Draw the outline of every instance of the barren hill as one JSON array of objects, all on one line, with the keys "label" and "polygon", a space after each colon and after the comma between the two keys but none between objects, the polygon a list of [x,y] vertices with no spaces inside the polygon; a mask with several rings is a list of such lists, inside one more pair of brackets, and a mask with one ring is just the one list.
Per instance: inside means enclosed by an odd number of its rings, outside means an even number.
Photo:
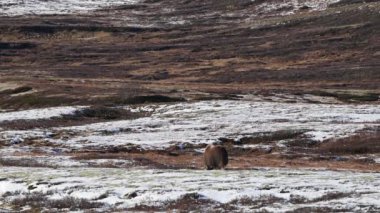
[{"label": "barren hill", "polygon": [[[19,107],[59,105],[63,103],[91,103],[120,100],[140,94],[152,95],[156,94],[197,99],[211,98],[239,93],[257,93],[264,94],[279,91],[297,94],[310,93],[338,97],[342,90],[349,94],[342,99],[377,100],[380,92],[380,1],[341,0],[317,1],[307,0],[299,1],[225,0],[195,1],[183,0],[145,0],[122,6],[118,5],[83,13],[28,15],[20,16],[4,9],[0,21],[0,83],[1,106],[6,107]],[[16,96],[14,90],[26,85],[30,90]]]}]

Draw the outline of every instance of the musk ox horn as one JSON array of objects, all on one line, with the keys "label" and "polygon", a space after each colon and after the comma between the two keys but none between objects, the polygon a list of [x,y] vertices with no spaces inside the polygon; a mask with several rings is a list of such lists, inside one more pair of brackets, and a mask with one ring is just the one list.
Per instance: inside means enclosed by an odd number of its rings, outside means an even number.
[{"label": "musk ox horn", "polygon": [[204,160],[207,170],[218,169],[224,169],[225,167],[228,163],[228,154],[226,150],[223,146],[217,145],[208,145],[205,150],[204,155]]}]

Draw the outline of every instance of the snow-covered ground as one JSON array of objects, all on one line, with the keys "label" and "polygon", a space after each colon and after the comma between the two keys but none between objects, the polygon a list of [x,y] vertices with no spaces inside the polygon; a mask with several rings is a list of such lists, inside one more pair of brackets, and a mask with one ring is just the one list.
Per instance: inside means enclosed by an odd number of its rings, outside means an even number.
[{"label": "snow-covered ground", "polygon": [[116,159],[101,159],[81,160],[77,160],[73,159],[69,156],[60,155],[56,152],[57,153],[49,153],[50,155],[31,156],[25,155],[16,156],[12,155],[7,156],[2,152],[0,152],[0,161],[5,161],[9,162],[11,161],[19,163],[17,164],[31,165],[34,167],[50,167],[54,168],[61,167],[59,168],[68,167],[122,167],[124,168],[129,166],[132,167],[134,162],[130,160]]},{"label": "snow-covered ground", "polygon": [[326,10],[329,5],[339,2],[341,0],[322,0],[324,1],[318,0],[290,0],[288,1],[267,1],[261,4],[257,7],[258,12],[263,13],[272,13],[278,15],[288,15],[293,14],[303,8],[309,9],[313,11],[319,11]]},{"label": "snow-covered ground", "polygon": [[0,122],[6,121],[21,120],[44,119],[46,119],[63,115],[73,114],[76,110],[83,108],[84,107],[78,106],[74,106],[76,107],[67,106],[69,107],[57,107],[38,109],[27,110],[10,112],[2,113],[0,113]]},{"label": "snow-covered ground", "polygon": [[[174,201],[187,194],[196,193],[200,195],[202,199],[210,199],[222,203],[228,203],[236,199],[245,198],[257,199],[261,197],[270,196],[283,199],[283,203],[274,203],[264,207],[256,207],[262,211],[266,210],[278,212],[305,207],[331,207],[335,209],[344,209],[354,211],[365,211],[371,208],[380,208],[380,173],[371,173],[300,170],[267,169],[232,171],[224,170],[220,171],[180,170],[101,169],[87,168],[56,169],[42,168],[25,168],[3,167],[0,170],[0,197],[6,193],[13,194],[0,201],[0,206],[6,207],[9,202],[16,197],[21,197],[26,193],[42,192],[49,195],[47,199],[61,199],[67,196],[92,200],[115,206],[119,208],[129,208],[139,204],[143,204],[151,206],[159,206],[166,202]],[[332,194],[341,194],[334,198],[327,198]],[[304,200],[298,203],[291,199]],[[242,205],[238,208],[246,208]]]},{"label": "snow-covered ground", "polygon": [[[151,116],[138,119],[96,123],[87,125],[48,129],[41,129],[22,131],[0,131],[0,139],[11,141],[16,137],[23,140],[29,138],[40,138],[53,143],[76,148],[91,147],[114,146],[132,144],[148,148],[163,148],[174,144],[189,143],[210,143],[217,142],[220,137],[225,137],[237,140],[244,137],[266,132],[272,132],[281,130],[298,131],[304,132],[303,137],[317,141],[321,141],[331,138],[337,138],[350,136],[366,128],[374,128],[380,126],[380,108],[376,105],[319,104],[242,101],[215,100],[197,102],[144,106],[133,111],[153,111]],[[0,118],[13,117],[8,113],[0,113]],[[49,136],[59,134],[63,136],[59,138]],[[41,116],[47,115],[41,112]]]},{"label": "snow-covered ground", "polygon": [[[283,169],[236,170],[214,171],[192,170],[157,170],[135,165],[133,160],[119,159],[89,159],[77,160],[66,154],[73,150],[89,150],[93,147],[100,151],[102,147],[122,145],[137,145],[149,149],[161,149],[173,144],[178,145],[185,143],[215,143],[221,136],[237,140],[242,137],[283,130],[304,132],[301,136],[313,140],[320,141],[330,138],[346,137],[361,131],[380,127],[380,108],[376,105],[291,103],[264,101],[247,98],[243,100],[219,100],[166,104],[157,104],[138,106],[121,106],[134,112],[149,112],[150,116],[131,120],[122,120],[56,128],[22,130],[0,130],[0,162],[28,167],[0,167],[0,210],[11,209],[12,200],[17,198],[21,199],[29,193],[37,193],[51,200],[63,199],[68,196],[103,203],[102,211],[109,207],[130,208],[136,205],[161,206],[165,203],[178,200],[183,196],[195,193],[202,199],[209,199],[216,201],[210,206],[222,204],[233,205],[242,211],[254,209],[278,212],[297,209],[305,207],[343,209],[347,211],[366,211],[380,209],[380,173],[375,173],[322,171]],[[69,114],[81,107],[75,106],[0,113],[0,121],[38,119],[52,119],[63,114]],[[275,202],[262,205],[256,204],[258,199],[271,199],[275,197]],[[232,201],[241,199],[252,199],[256,202],[236,204]],[[36,139],[33,143],[25,139]],[[254,145],[244,145],[241,147],[249,147]]]},{"label": "snow-covered ground", "polygon": [[[0,16],[36,15],[59,14],[81,13],[102,8],[136,3],[140,0],[2,0],[0,3]],[[275,0],[277,1],[267,1],[258,5],[256,9],[258,13],[272,13],[280,15],[288,15],[294,13],[302,8],[306,7],[311,10],[318,11],[325,10],[329,5],[341,1],[339,0],[328,0],[324,1],[316,0],[301,0],[281,1]],[[171,24],[182,24],[186,22],[185,20],[170,20]]]},{"label": "snow-covered ground", "polygon": [[33,15],[59,14],[66,14],[80,12],[82,13],[85,12],[102,8],[127,4],[134,4],[139,0],[0,0],[0,16],[4,16]]}]

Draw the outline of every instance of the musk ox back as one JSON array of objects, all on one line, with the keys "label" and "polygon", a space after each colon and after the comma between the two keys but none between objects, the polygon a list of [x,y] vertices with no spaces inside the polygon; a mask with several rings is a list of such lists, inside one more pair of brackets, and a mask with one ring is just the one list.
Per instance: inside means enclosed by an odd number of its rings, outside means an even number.
[{"label": "musk ox back", "polygon": [[219,145],[208,145],[205,150],[204,155],[204,160],[207,170],[218,169],[224,169],[225,167],[228,163],[228,154],[225,148]]}]

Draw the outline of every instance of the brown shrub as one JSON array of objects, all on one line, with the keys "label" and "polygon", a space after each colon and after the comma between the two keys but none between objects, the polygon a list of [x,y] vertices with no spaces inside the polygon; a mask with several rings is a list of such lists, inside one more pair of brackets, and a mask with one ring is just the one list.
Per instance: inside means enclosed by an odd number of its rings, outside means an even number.
[{"label": "brown shrub", "polygon": [[296,138],[304,133],[307,130],[280,130],[278,131],[272,132],[268,132],[260,133],[256,135],[248,137],[244,137],[240,139],[237,143],[244,144],[251,144],[270,143],[276,141],[290,139]]},{"label": "brown shrub", "polygon": [[264,195],[266,196],[261,196],[257,198],[244,197],[231,201],[229,204],[241,206],[250,206],[256,208],[261,208],[266,206],[271,205],[275,203],[284,203],[285,201],[284,199],[280,198],[270,195]]},{"label": "brown shrub", "polygon": [[19,209],[25,206],[30,206],[33,210],[40,209],[69,209],[70,211],[79,210],[99,208],[104,204],[97,202],[92,202],[88,200],[84,199],[79,199],[71,197],[66,197],[61,199],[53,200],[48,199],[49,194],[45,194],[38,192],[29,193],[22,197],[14,199],[11,202],[15,209]]},{"label": "brown shrub", "polygon": [[144,114],[142,113],[138,113],[132,112],[129,110],[124,109],[120,108],[114,108],[102,106],[92,106],[94,107],[84,108],[86,109],[77,110],[72,114],[62,116],[66,119],[78,119],[91,118],[95,118],[107,120],[124,119],[134,119],[142,116]]},{"label": "brown shrub", "polygon": [[71,211],[78,210],[89,209],[98,208],[102,206],[103,206],[103,204],[98,202],[92,202],[85,199],[79,199],[71,197],[65,197],[65,198],[57,200],[50,200],[47,202],[47,206],[50,208],[63,209],[70,209]]},{"label": "brown shrub", "polygon": [[23,207],[28,205],[34,209],[38,209],[43,207],[43,204],[41,204],[45,201],[46,197],[47,196],[42,193],[30,193],[23,197],[13,199],[11,202],[11,203],[15,209],[19,209]]},{"label": "brown shrub", "polygon": [[289,213],[299,213],[310,212],[323,213],[340,212],[350,212],[353,210],[349,209],[336,209],[328,207],[322,207],[317,206],[313,207],[302,207],[294,210],[288,211],[286,212]]},{"label": "brown shrub", "polygon": [[196,210],[194,209],[201,210],[202,208],[203,207],[215,203],[215,201],[203,198],[202,195],[195,193],[190,193],[192,194],[187,194],[183,196],[179,199],[175,201],[167,203],[166,205],[166,209],[174,209],[182,211]]},{"label": "brown shrub", "polygon": [[378,101],[379,99],[379,94],[375,93],[354,94],[346,93],[333,92],[319,91],[312,91],[314,92],[310,92],[315,95],[329,97],[333,97],[341,101],[346,102],[365,102]]},{"label": "brown shrub", "polygon": [[36,94],[27,94],[29,95],[18,96],[0,99],[0,106],[4,108],[22,109],[31,108],[47,107],[58,106],[69,105],[73,103],[77,100],[71,98],[63,97],[47,97]]},{"label": "brown shrub", "polygon": [[174,211],[183,212],[194,211],[198,212],[207,210],[208,212],[211,206],[214,206],[218,204],[217,202],[209,199],[204,198],[203,196],[197,193],[189,193],[191,194],[186,194],[177,200],[173,201],[169,201],[164,204],[165,205],[156,206],[138,205],[130,209],[127,210],[132,211],[142,211],[146,212],[161,211]]},{"label": "brown shrub", "polygon": [[39,162],[36,160],[28,158],[14,159],[0,158],[0,166],[5,166],[22,167],[50,167],[54,168],[56,167],[42,162]]},{"label": "brown shrub", "polygon": [[347,197],[351,194],[349,193],[337,192],[330,192],[320,197],[313,200],[313,202],[316,202],[325,201],[339,199],[346,197]]},{"label": "brown shrub", "polygon": [[329,140],[321,144],[319,148],[320,152],[332,154],[361,154],[380,153],[380,132],[379,131],[372,133],[365,133],[349,137],[336,140]]}]

